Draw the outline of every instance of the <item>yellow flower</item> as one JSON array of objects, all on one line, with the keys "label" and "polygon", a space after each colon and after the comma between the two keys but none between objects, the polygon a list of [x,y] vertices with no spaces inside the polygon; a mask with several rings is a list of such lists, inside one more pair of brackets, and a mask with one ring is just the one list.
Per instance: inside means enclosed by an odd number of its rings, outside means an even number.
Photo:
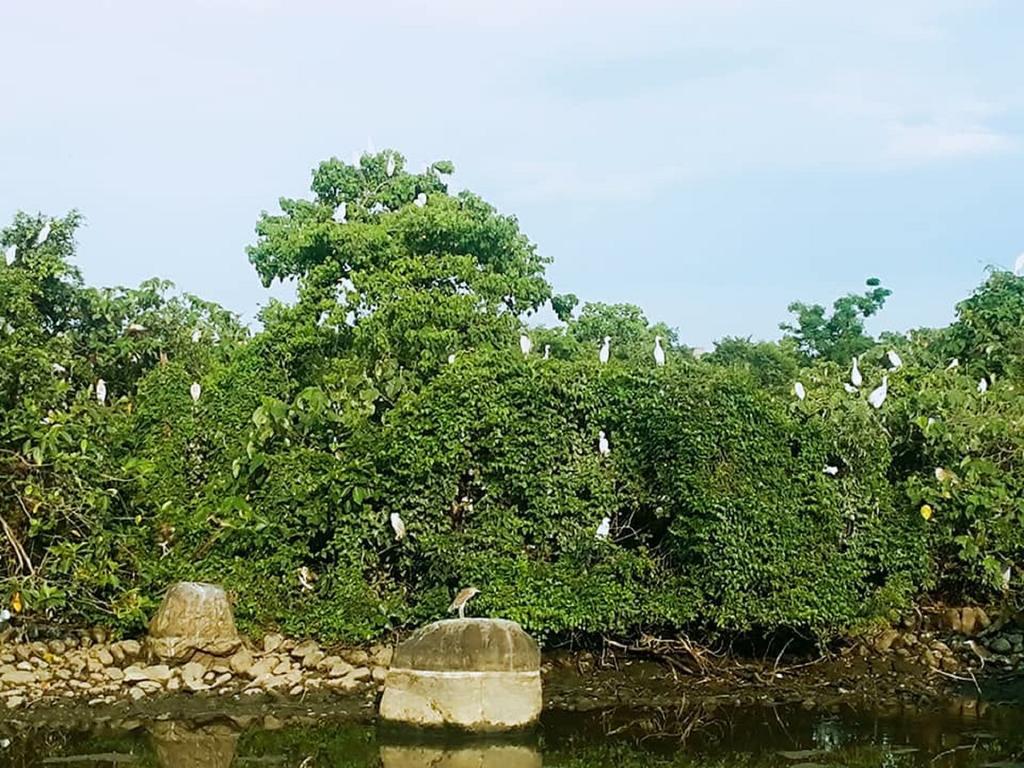
[{"label": "yellow flower", "polygon": [[920,509],[921,516],[927,521],[931,518],[933,514],[933,510],[931,506],[927,504],[923,504]]},{"label": "yellow flower", "polygon": [[15,592],[11,599],[11,606],[14,613],[20,613],[23,607],[21,597],[19,592]]}]

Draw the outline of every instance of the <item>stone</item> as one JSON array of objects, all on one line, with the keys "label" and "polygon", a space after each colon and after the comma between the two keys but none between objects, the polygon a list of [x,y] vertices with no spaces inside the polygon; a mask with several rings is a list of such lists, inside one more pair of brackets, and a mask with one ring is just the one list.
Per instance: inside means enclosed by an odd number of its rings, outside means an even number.
[{"label": "stone", "polygon": [[947,656],[944,656],[941,660],[940,665],[942,670],[952,673],[959,671],[959,664],[955,658]]},{"label": "stone", "polygon": [[53,640],[48,643],[48,648],[51,653],[57,656],[63,655],[67,650],[67,646],[62,640]]},{"label": "stone", "polygon": [[6,701],[6,705],[8,709],[14,709],[19,707],[25,702],[25,698],[19,695],[18,695],[8,697]]},{"label": "stone", "polygon": [[262,659],[251,666],[245,674],[253,680],[270,675],[277,664],[277,660],[271,657],[267,657]]},{"label": "stone", "polygon": [[146,693],[141,687],[136,686],[129,689],[129,695],[133,700],[137,701],[145,697]]},{"label": "stone", "polygon": [[105,669],[106,676],[111,680],[116,681],[123,680],[125,676],[123,671],[118,667],[112,666]]},{"label": "stone", "polygon": [[148,643],[154,654],[163,661],[186,661],[196,652],[209,653],[218,656],[226,656],[235,652],[242,644],[234,622],[233,613],[225,591],[217,585],[195,582],[180,582],[171,586],[150,625]]},{"label": "stone", "polygon": [[300,684],[293,686],[289,691],[289,695],[294,696],[300,695],[305,691],[304,687]]},{"label": "stone", "polygon": [[300,659],[314,652],[320,651],[319,645],[314,641],[308,640],[298,644],[290,651],[290,655],[295,658]]},{"label": "stone", "polygon": [[263,640],[263,647],[264,653],[272,653],[278,650],[282,645],[284,641],[284,637],[281,635],[276,633],[272,633],[265,636]]},{"label": "stone", "polygon": [[325,656],[321,650],[317,649],[302,657],[300,662],[302,667],[308,669],[316,669]]},{"label": "stone", "polygon": [[229,768],[234,761],[239,732],[228,724],[214,723],[198,725],[179,721],[157,721],[148,726],[158,765],[164,768]]},{"label": "stone", "polygon": [[277,675],[281,675],[289,672],[292,668],[291,662],[287,659],[283,659],[279,661],[273,669],[273,674]]},{"label": "stone", "polygon": [[988,644],[988,648],[995,653],[1002,654],[1010,653],[1013,649],[1012,643],[1005,637],[997,637]]},{"label": "stone", "polygon": [[890,628],[885,630],[874,639],[873,646],[878,653],[885,653],[889,651],[899,636],[899,631]]},{"label": "stone", "polygon": [[33,654],[31,647],[23,644],[20,644],[14,648],[14,653],[17,659],[21,661],[29,661]]},{"label": "stone", "polygon": [[3,674],[0,678],[0,682],[15,685],[28,685],[36,682],[36,675],[34,671],[17,670],[13,670]]},{"label": "stone", "polygon": [[218,687],[224,685],[232,680],[232,676],[230,672],[224,672],[216,677],[212,684],[214,687]]},{"label": "stone", "polygon": [[382,667],[390,667],[393,656],[393,648],[389,646],[374,646],[370,651],[370,661],[373,666]]},{"label": "stone", "polygon": [[[381,719],[418,726],[452,726],[470,731],[500,731],[525,727],[537,722],[542,706],[542,690],[539,649],[536,643],[518,624],[507,620],[474,618],[439,621],[423,627],[395,649],[380,705]],[[349,676],[354,680],[357,673],[370,677],[370,670],[364,667]]]},{"label": "stone", "polygon": [[15,665],[16,670],[27,671],[33,671],[34,666],[31,662],[23,661],[19,662]]},{"label": "stone", "polygon": [[229,665],[231,672],[237,675],[244,675],[250,670],[254,663],[253,657],[251,653],[248,649],[243,647],[236,651],[229,661]]},{"label": "stone", "polygon": [[326,670],[329,678],[338,678],[347,676],[354,668],[346,662],[339,659]]},{"label": "stone", "polygon": [[126,659],[126,654],[121,644],[117,643],[110,646],[109,651],[114,662],[119,665],[123,664]]},{"label": "stone", "polygon": [[369,655],[367,652],[361,649],[347,649],[349,650],[342,651],[340,655],[348,663],[355,667],[364,666],[368,664],[370,660]]},{"label": "stone", "polygon": [[135,658],[139,656],[142,650],[140,641],[131,639],[120,641],[119,646],[127,658]]},{"label": "stone", "polygon": [[188,662],[180,668],[181,675],[184,680],[201,680],[206,672],[205,667],[201,664],[197,662]]},{"label": "stone", "polygon": [[947,608],[943,615],[943,625],[949,630],[958,633],[962,631],[961,613],[957,609],[953,608]]},{"label": "stone", "polygon": [[361,667],[353,669],[349,674],[348,677],[357,682],[364,682],[372,678],[372,673],[370,669],[366,667]]},{"label": "stone", "polygon": [[105,666],[111,666],[114,662],[114,658],[111,652],[105,648],[101,648],[96,653],[96,659]]}]

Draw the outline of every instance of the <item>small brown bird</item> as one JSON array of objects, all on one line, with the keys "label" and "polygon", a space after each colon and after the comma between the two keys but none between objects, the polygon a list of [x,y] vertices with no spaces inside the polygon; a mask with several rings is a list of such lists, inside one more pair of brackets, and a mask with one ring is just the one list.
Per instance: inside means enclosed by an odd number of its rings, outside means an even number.
[{"label": "small brown bird", "polygon": [[463,589],[458,593],[449,607],[448,612],[451,613],[457,611],[460,619],[465,619],[465,609],[467,604],[472,598],[478,594],[480,590],[474,587],[469,587]]}]

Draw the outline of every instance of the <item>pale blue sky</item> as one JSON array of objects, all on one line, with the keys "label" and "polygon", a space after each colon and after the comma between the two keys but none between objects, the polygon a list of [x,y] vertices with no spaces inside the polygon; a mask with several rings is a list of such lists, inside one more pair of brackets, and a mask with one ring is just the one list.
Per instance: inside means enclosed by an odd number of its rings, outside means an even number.
[{"label": "pale blue sky", "polygon": [[0,5],[0,219],[20,209],[58,214],[77,206],[88,221],[80,236],[80,265],[93,284],[133,284],[156,274],[250,317],[267,296],[244,256],[260,209],[275,209],[278,196],[306,196],[311,168],[322,158],[393,146],[417,164],[444,157],[456,162],[456,181],[519,217],[523,229],[555,263],[548,273],[556,288],[590,300],[638,302],[652,319],[676,325],[685,342],[705,347],[724,334],[774,338],[791,299],[827,301],[877,274],[895,293],[875,329],[946,323],[955,303],[983,279],[986,265],[1010,266],[1024,244],[1024,4],[1017,0],[630,0],[383,1],[357,3],[295,0],[11,0]]}]

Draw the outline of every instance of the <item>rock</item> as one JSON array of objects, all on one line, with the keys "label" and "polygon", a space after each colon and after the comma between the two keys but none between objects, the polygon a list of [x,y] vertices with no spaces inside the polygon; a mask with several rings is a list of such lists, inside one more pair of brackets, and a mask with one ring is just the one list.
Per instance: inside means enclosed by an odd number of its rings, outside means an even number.
[{"label": "rock", "polygon": [[374,683],[381,683],[385,682],[387,674],[387,669],[383,667],[374,667],[371,672],[371,676]]},{"label": "rock", "polygon": [[318,649],[302,657],[301,662],[302,667],[309,669],[316,669],[325,657],[324,653]]},{"label": "rock", "polygon": [[130,683],[139,682],[147,679],[146,675],[143,673],[142,668],[136,665],[131,665],[123,670],[123,677],[124,681]]},{"label": "rock", "polygon": [[958,633],[962,631],[961,613],[957,609],[953,608],[947,608],[943,615],[943,625],[949,630]]},{"label": "rock", "polygon": [[8,709],[14,709],[19,707],[25,702],[25,698],[18,695],[8,697],[6,701],[6,705]]},{"label": "rock", "polygon": [[21,661],[29,661],[33,654],[31,647],[27,645],[20,644],[15,647],[14,652],[16,658]]},{"label": "rock", "polygon": [[143,698],[147,693],[140,687],[136,686],[129,689],[128,693],[133,700],[137,701]]},{"label": "rock", "polygon": [[110,646],[109,651],[115,664],[121,665],[125,662],[126,656],[122,646],[118,642]]},{"label": "rock", "polygon": [[290,655],[295,658],[301,659],[312,653],[321,651],[316,641],[308,640],[297,645],[290,651]]},{"label": "rock", "polygon": [[295,696],[300,695],[305,691],[304,687],[300,684],[293,686],[289,691],[289,695]]},{"label": "rock", "polygon": [[264,653],[272,653],[278,650],[284,642],[284,637],[281,635],[276,633],[272,633],[265,636],[263,640],[263,647]]},{"label": "rock", "polygon": [[141,652],[141,644],[138,640],[128,639],[120,642],[119,645],[126,658],[133,659],[138,657]]},{"label": "rock", "polygon": [[959,668],[959,664],[957,660],[950,656],[944,656],[941,660],[940,665],[942,670],[952,673],[957,672]]},{"label": "rock", "polygon": [[[453,619],[434,623],[420,629],[395,650],[380,706],[381,717],[386,720],[421,726],[453,726],[472,731],[496,731],[520,728],[536,722],[542,707],[542,686],[540,674],[540,653],[536,642],[515,622],[493,619]],[[370,678],[370,670],[363,666],[348,676],[353,680]]]},{"label": "rock", "polygon": [[339,658],[336,662],[331,665],[326,671],[330,678],[338,678],[347,676],[354,668],[349,664]]},{"label": "rock", "polygon": [[13,685],[26,685],[35,683],[37,679],[35,672],[23,670],[13,670],[3,674],[0,678],[0,682]]},{"label": "rock", "polygon": [[23,662],[18,662],[15,666],[16,669],[22,671],[33,671],[34,665],[27,661],[21,661]]},{"label": "rock", "polygon": [[232,680],[232,676],[230,672],[224,672],[216,677],[212,684],[214,687],[218,687],[224,685]]},{"label": "rock", "polygon": [[542,768],[541,754],[532,745],[506,744],[469,744],[465,745],[407,744],[398,742],[391,745],[381,745],[380,750],[380,765],[384,768],[452,768],[471,765],[475,768]]},{"label": "rock", "polygon": [[348,663],[355,667],[366,666],[370,660],[369,655],[366,651],[359,649],[347,649],[349,650],[342,651],[340,655]]},{"label": "rock", "polygon": [[98,644],[105,644],[108,638],[108,632],[102,627],[96,627],[91,631],[91,636],[94,642]]},{"label": "rock", "polygon": [[254,663],[253,657],[251,653],[248,649],[243,647],[238,650],[229,660],[230,671],[237,675],[243,675],[249,672]]},{"label": "rock", "polygon": [[115,681],[119,681],[123,680],[125,676],[123,671],[119,668],[115,666],[112,666],[105,669],[104,672],[109,679]]},{"label": "rock", "polygon": [[100,650],[96,652],[96,659],[105,666],[111,666],[114,662],[114,658],[111,652],[105,648],[100,648]]},{"label": "rock", "polygon": [[149,646],[157,657],[166,661],[186,661],[197,651],[225,657],[237,650],[241,644],[234,621],[232,610],[224,590],[216,585],[194,582],[180,582],[171,586],[149,628]]},{"label": "rock", "polygon": [[272,657],[266,657],[252,665],[245,674],[253,680],[270,675],[277,664],[277,660]]},{"label": "rock", "polygon": [[291,662],[287,659],[282,659],[273,669],[273,674],[277,675],[281,675],[289,672],[292,668]]},{"label": "rock", "polygon": [[57,656],[62,656],[67,650],[67,646],[62,640],[53,640],[48,643],[48,648],[51,653]]},{"label": "rock", "polygon": [[201,681],[206,671],[204,666],[197,662],[189,662],[181,667],[181,675],[184,681],[193,680],[199,680]]},{"label": "rock", "polygon": [[393,656],[393,649],[389,646],[374,646],[370,651],[370,662],[375,666],[388,668],[391,664]]},{"label": "rock", "polygon": [[991,641],[988,645],[989,650],[999,654],[1005,654],[1010,653],[1013,649],[1012,643],[1005,637],[1000,636]]},{"label": "rock", "polygon": [[885,630],[874,639],[873,648],[880,653],[888,653],[899,636],[899,632],[891,628]]},{"label": "rock", "polygon": [[148,727],[156,756],[156,765],[166,768],[230,768],[235,759],[235,753],[239,732],[228,724],[214,723],[200,725],[174,721],[154,722]]}]

